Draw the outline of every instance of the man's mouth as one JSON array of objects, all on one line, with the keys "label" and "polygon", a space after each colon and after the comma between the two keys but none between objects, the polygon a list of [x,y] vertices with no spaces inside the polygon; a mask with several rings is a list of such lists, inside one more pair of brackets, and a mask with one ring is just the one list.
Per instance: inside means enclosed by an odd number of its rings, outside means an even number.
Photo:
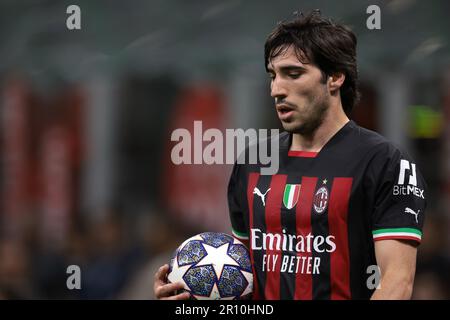
[{"label": "man's mouth", "polygon": [[292,107],[288,105],[284,104],[279,104],[277,105],[276,106],[277,112],[280,119],[281,120],[288,120],[293,114],[295,109]]}]

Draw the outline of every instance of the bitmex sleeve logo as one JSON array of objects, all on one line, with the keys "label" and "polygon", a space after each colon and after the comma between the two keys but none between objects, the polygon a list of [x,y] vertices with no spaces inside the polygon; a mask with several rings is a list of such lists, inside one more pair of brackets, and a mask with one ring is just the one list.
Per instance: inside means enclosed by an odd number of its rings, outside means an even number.
[{"label": "bitmex sleeve logo", "polygon": [[409,180],[408,184],[415,186],[417,186],[416,166],[415,164],[403,159],[401,159],[400,164],[400,171],[398,179],[398,184],[400,185],[404,184],[405,176],[406,171],[409,170],[411,171],[411,175],[409,176]]},{"label": "bitmex sleeve logo", "polygon": [[[415,163],[411,163],[407,160],[401,158],[400,164],[400,168],[397,185],[393,186],[393,195],[397,196],[400,195],[408,195],[412,194],[417,197],[425,199],[424,194],[424,190],[417,187],[417,180],[416,167]],[[408,185],[405,186],[405,179],[407,175],[407,171],[409,173],[408,178]]]}]

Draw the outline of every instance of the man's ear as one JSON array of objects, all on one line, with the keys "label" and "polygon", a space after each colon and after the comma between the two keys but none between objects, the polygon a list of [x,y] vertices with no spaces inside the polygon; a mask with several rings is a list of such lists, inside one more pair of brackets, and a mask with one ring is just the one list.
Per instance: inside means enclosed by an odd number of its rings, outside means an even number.
[{"label": "man's ear", "polygon": [[328,77],[329,87],[331,91],[335,91],[340,89],[343,84],[345,80],[345,74],[343,73],[334,73]]}]

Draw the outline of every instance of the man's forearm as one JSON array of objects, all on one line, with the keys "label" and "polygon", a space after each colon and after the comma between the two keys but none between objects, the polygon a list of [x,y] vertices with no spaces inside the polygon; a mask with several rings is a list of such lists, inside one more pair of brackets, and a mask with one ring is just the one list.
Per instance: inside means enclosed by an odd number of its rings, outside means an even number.
[{"label": "man's forearm", "polygon": [[375,290],[370,300],[406,300],[411,299],[413,288],[414,277],[402,276],[397,275],[399,274],[386,274],[381,278],[380,287],[379,289]]}]

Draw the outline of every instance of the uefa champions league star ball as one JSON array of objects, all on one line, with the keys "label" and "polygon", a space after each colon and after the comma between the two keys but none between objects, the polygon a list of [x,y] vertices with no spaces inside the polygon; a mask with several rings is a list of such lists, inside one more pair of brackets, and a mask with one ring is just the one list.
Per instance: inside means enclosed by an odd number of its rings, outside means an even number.
[{"label": "uefa champions league star ball", "polygon": [[181,281],[184,285],[184,289],[190,292],[192,299],[218,300],[227,299],[247,299],[251,296],[253,289],[253,278],[249,253],[247,248],[243,243],[231,236],[223,233],[205,232],[192,237],[183,242],[176,250],[170,262],[170,266],[168,279],[171,283]]}]

